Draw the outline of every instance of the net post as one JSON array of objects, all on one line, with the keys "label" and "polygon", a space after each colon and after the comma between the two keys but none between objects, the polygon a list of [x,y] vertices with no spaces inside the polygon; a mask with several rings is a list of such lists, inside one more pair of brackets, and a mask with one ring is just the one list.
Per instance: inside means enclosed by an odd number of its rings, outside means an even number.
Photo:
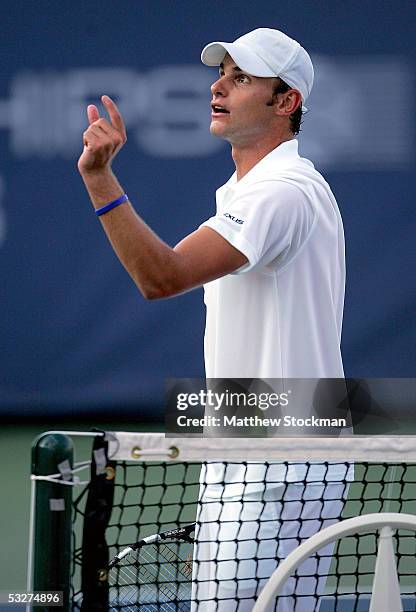
[{"label": "net post", "polygon": [[[43,480],[34,480],[32,530],[32,540],[31,544],[32,556],[30,564],[32,570],[30,580],[33,591],[63,591],[64,611],[70,611],[71,536],[72,502],[72,486],[65,486],[59,483]],[[32,476],[49,476],[72,468],[74,451],[71,438],[62,434],[55,433],[40,435],[32,444]],[[41,612],[46,612],[54,608],[46,606],[36,608]]]}]

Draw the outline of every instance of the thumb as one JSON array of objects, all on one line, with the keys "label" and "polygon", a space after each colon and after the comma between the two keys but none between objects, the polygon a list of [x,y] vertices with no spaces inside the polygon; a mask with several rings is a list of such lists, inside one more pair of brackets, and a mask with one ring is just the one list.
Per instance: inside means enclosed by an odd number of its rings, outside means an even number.
[{"label": "thumb", "polygon": [[98,109],[95,105],[88,105],[87,109],[87,113],[88,119],[90,125],[94,122],[98,120],[100,117]]}]

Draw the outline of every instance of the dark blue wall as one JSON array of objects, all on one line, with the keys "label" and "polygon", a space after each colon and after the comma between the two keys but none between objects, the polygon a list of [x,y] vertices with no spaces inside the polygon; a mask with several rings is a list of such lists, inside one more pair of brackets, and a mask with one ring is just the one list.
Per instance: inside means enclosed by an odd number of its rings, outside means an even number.
[{"label": "dark blue wall", "polygon": [[416,48],[414,33],[416,2],[323,2],[317,1],[259,2],[132,2],[1,2],[0,143],[0,252],[1,256],[0,415],[81,414],[93,410],[110,416],[114,405],[138,415],[155,414],[154,406],[161,406],[165,378],[203,375],[202,347],[204,312],[201,290],[161,303],[145,303],[115,258],[92,211],[76,169],[87,104],[106,92],[115,96],[126,119],[129,141],[115,162],[116,173],[140,214],[167,242],[173,244],[213,213],[215,190],[233,171],[228,145],[209,136],[209,86],[216,72],[199,65],[201,46],[213,40],[231,40],[255,27],[276,27],[298,39],[312,55],[317,77],[300,141],[301,154],[312,159],[333,186],[344,219],[347,244],[348,279],[343,340],[344,360],[348,376],[411,377],[416,372],[415,281],[415,94],[414,79]]}]

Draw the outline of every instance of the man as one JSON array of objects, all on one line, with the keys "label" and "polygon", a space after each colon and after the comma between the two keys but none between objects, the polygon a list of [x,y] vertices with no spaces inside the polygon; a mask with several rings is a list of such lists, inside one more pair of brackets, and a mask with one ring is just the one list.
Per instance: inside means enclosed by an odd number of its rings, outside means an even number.
[{"label": "man", "polygon": [[[219,67],[219,77],[212,86],[211,133],[230,142],[236,172],[217,193],[217,213],[172,249],[159,239],[136,213],[111,170],[111,161],[127,140],[123,120],[114,102],[105,95],[102,100],[111,120],[100,117],[96,106],[87,107],[89,126],[84,135],[84,149],[77,165],[112,247],[146,299],[167,298],[204,284],[207,313],[205,340],[206,378],[296,378],[343,377],[340,342],[345,280],[343,228],[337,205],[329,186],[310,162],[299,157],[294,136],[299,131],[302,108],[311,91],[314,74],[310,57],[298,43],[277,30],[259,28],[230,43],[218,42],[207,45],[201,55],[203,63]],[[276,566],[276,559],[287,555],[299,541],[339,517],[342,507],[340,482],[346,472],[335,468],[330,479],[339,485],[327,484],[322,477],[304,487],[309,478],[294,465],[284,474],[279,466],[257,464],[226,466],[211,463],[203,471],[198,538],[201,544],[196,548],[193,597],[200,612],[250,610],[265,580]],[[308,598],[298,599],[295,608],[288,585],[287,597],[281,599],[278,610],[315,610]],[[273,554],[248,549],[255,538],[272,542]],[[300,513],[309,528],[300,533]],[[293,483],[288,491],[285,482]]]}]

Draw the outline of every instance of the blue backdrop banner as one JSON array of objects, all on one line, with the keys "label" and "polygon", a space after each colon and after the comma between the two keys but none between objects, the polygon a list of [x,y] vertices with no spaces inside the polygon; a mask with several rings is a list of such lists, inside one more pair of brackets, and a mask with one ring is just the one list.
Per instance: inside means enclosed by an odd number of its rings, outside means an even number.
[{"label": "blue backdrop banner", "polygon": [[311,159],[328,180],[338,200],[345,225],[348,273],[342,350],[348,377],[413,377],[416,367],[415,284],[415,82],[416,41],[413,28],[416,16],[416,3],[400,1],[400,9],[387,2],[304,2],[225,2],[113,1],[65,2],[6,2],[1,3],[0,142],[1,363],[0,416],[97,414],[114,416],[114,407],[137,418],[163,415],[164,379],[202,377],[204,312],[202,289],[168,301],[145,302],[115,257],[94,214],[76,167],[86,123],[86,106],[107,93],[117,101],[127,124],[128,140],[113,167],[141,217],[166,241],[173,245],[213,214],[215,190],[234,172],[228,144],[209,135],[210,87],[217,72],[199,63],[201,47],[212,40],[231,40],[255,27],[277,27],[300,41],[312,56],[317,77],[299,139],[301,155]]}]

